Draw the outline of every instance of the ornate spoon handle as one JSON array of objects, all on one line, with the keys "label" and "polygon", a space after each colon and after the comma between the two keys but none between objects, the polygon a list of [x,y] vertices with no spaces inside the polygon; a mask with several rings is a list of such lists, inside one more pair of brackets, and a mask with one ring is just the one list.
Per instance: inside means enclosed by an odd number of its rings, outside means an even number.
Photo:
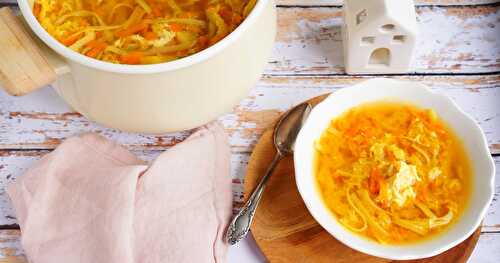
[{"label": "ornate spoon handle", "polygon": [[233,245],[240,241],[244,237],[245,237],[249,230],[257,207],[261,198],[267,182],[274,170],[278,163],[283,157],[278,151],[273,160],[269,166],[265,174],[261,179],[259,183],[245,204],[241,209],[238,214],[234,217],[229,226],[226,234],[226,238],[229,244]]}]

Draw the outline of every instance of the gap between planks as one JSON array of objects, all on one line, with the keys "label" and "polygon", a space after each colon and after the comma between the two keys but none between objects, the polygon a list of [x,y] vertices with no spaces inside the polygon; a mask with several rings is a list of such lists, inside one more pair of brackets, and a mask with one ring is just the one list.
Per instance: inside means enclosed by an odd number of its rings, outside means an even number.
[{"label": "gap between planks", "polygon": [[[498,18],[500,14],[500,3],[494,6],[488,5],[462,7],[452,6],[422,6],[417,8],[420,32],[417,47],[413,61],[413,74],[473,74],[498,73],[500,69],[500,38],[494,37],[500,34],[500,24]],[[340,28],[343,22],[341,8],[337,7],[295,8],[290,6],[286,8],[278,8],[278,32],[272,55],[271,54],[264,74],[289,75],[295,75],[299,74],[308,75],[316,74],[333,75],[345,75],[344,69]]]},{"label": "gap between planks", "polygon": [[[414,0],[416,6],[425,6],[429,5],[436,6],[460,6],[483,5],[496,4],[499,2],[496,0]],[[276,4],[279,6],[308,7],[312,6],[317,7],[339,7],[343,5],[344,0],[275,0]]]},{"label": "gap between planks", "polygon": [[[498,2],[497,0],[415,0],[415,3],[417,6],[426,5],[460,6],[479,5],[490,4],[494,4]],[[276,0],[276,5],[281,6],[342,6],[343,2],[342,0]],[[0,5],[17,5],[17,0],[0,0]]]},{"label": "gap between planks", "polygon": [[[28,263],[21,245],[21,232],[18,230],[0,230],[0,263]],[[500,233],[481,233],[479,240],[469,260],[470,262],[493,263],[500,258],[500,251],[497,247],[497,244],[500,243]]]},{"label": "gap between planks", "polygon": [[[0,189],[0,228],[18,228],[15,213],[12,208],[5,189],[8,184],[15,182],[17,178],[23,174],[36,162],[49,151],[46,150],[42,151],[12,151],[4,155],[0,152]],[[236,213],[242,205],[243,199],[243,185],[250,154],[233,153],[230,160],[231,164],[232,187],[233,197],[233,208]],[[483,232],[500,232],[500,195],[500,157],[494,157],[496,169],[496,183],[494,197],[483,222]],[[152,161],[163,151],[154,151],[148,150],[146,151],[131,151],[138,157],[148,162]]]},{"label": "gap between planks", "polygon": [[[105,128],[91,122],[68,108],[52,89],[44,89],[25,97],[13,99],[0,92],[0,116],[3,120],[0,125],[0,149],[53,149],[65,138],[84,132],[96,132],[132,149],[139,150],[159,150],[166,149],[185,139],[192,131],[179,132],[162,135],[152,135],[127,133]],[[349,86],[372,77],[364,76],[322,77],[288,76],[284,77],[268,76],[263,78],[245,99],[229,113],[219,119],[229,135],[233,152],[250,152],[264,130],[268,128],[280,114],[294,105],[313,97]],[[491,152],[495,154],[500,153],[500,108],[497,103],[500,99],[500,75],[486,76],[391,76],[391,78],[419,82],[430,86],[434,91],[442,93],[452,98],[466,112],[479,122],[487,137]]]},{"label": "gap between planks", "polygon": [[[419,34],[417,46],[412,64],[413,70],[412,74],[447,74],[456,73],[460,74],[495,73],[500,70],[500,39],[494,36],[500,35],[500,24],[498,18],[500,14],[500,8],[496,6],[479,6],[468,8],[446,7],[417,7]],[[307,75],[314,74],[340,75],[344,74],[342,47],[341,26],[343,22],[341,8],[286,8],[278,11],[278,24],[279,28],[274,51],[269,60],[269,64],[265,71],[266,74],[285,74],[294,75],[303,74]]]},{"label": "gap between planks", "polygon": [[[455,1],[418,1],[418,4],[429,5],[471,5],[484,4],[499,3],[496,1]],[[304,1],[296,0],[281,0],[283,1],[278,1],[280,5],[311,6],[311,2],[315,3],[318,2],[317,6],[323,5],[327,5],[334,6],[337,2],[336,6],[341,4],[339,2],[331,1],[318,1],[302,0]],[[12,259],[16,259],[15,250],[16,249],[2,248],[1,253],[3,255],[12,255]],[[486,235],[491,236],[491,233],[498,233],[496,232],[486,232],[482,236]],[[19,231],[14,230],[15,234],[11,235],[14,236],[19,235]],[[4,261],[0,259],[0,262],[17,262],[15,261]],[[431,74],[442,74],[440,73],[428,73]],[[0,242],[5,241],[2,238]],[[23,263],[24,261],[18,261]],[[490,72],[486,74],[491,74]],[[497,243],[496,241],[492,243]]]},{"label": "gap between planks", "polygon": [[[30,151],[31,144],[19,144],[15,147],[24,147],[26,150],[0,151],[3,174],[0,178],[4,186],[16,176],[22,174],[29,164],[42,154],[55,147],[65,138],[84,131],[98,132],[113,140],[128,147],[139,155],[151,159],[160,152],[176,144],[188,136],[189,132],[178,133],[162,136],[142,135],[123,133],[100,127],[69,111],[50,88],[29,96],[15,100],[0,97],[0,108],[8,111],[9,107],[21,111],[14,114],[7,112],[1,125],[7,125],[0,128],[0,142],[12,141],[25,142],[29,140],[46,149],[42,151]],[[267,77],[262,79],[252,93],[236,107],[234,112],[220,118],[229,134],[233,152],[232,157],[233,192],[236,206],[240,205],[243,180],[250,151],[264,130],[269,127],[281,113],[292,106],[309,98],[346,87],[369,77],[342,77],[336,78],[314,77]],[[464,76],[460,77],[438,76],[401,76],[396,79],[416,81],[431,86],[433,90],[450,96],[467,112],[480,122],[487,135],[493,150],[498,150],[500,139],[500,118],[500,110],[498,103],[500,96],[500,76]],[[0,207],[4,216],[13,216],[6,198],[0,198]],[[500,226],[500,219],[487,220],[488,231],[496,231]],[[494,214],[500,212],[500,203],[495,201],[495,208],[491,212],[490,218],[499,217]],[[44,110],[43,116],[34,116],[32,109]],[[12,219],[2,218],[0,222],[7,224],[16,223]],[[496,200],[500,192],[500,187],[497,186]],[[19,130],[27,127],[32,128],[27,130]],[[52,101],[48,105],[45,101]],[[45,128],[43,132],[38,128]],[[40,139],[33,137],[40,135]],[[36,143],[36,139],[42,140]]]}]

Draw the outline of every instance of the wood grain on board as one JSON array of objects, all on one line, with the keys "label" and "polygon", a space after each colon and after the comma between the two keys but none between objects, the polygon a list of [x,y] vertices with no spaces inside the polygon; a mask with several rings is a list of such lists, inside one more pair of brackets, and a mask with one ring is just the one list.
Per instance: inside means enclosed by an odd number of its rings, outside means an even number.
[{"label": "wood grain on board", "polygon": [[[24,252],[21,246],[20,230],[0,230],[0,263],[27,263],[28,261],[25,257]],[[491,245],[500,243],[500,235],[489,233],[482,233],[476,246],[476,249],[471,253],[470,262],[493,263],[500,257],[500,250]]]},{"label": "wood grain on board", "polygon": [[[307,209],[299,193],[295,184],[293,157],[288,156],[281,160],[268,183],[255,215],[254,221],[251,228],[253,236],[267,259],[272,263],[301,262],[313,262],[317,263],[328,262],[346,263],[351,262],[382,263],[394,261],[375,257],[355,251],[334,238],[316,222]],[[256,145],[249,161],[244,187],[245,197],[249,197],[274,157],[276,153],[272,139],[272,129],[268,129]],[[409,261],[415,263],[443,263],[448,262],[463,263],[467,261],[476,245],[481,233],[480,227],[472,235],[458,245],[439,255],[429,258]],[[325,96],[319,96],[308,101],[311,105],[315,105],[323,100]]]},{"label": "wood grain on board", "polygon": [[[20,243],[20,230],[0,230],[0,263],[23,263],[27,262]],[[473,263],[479,262],[484,263],[494,263],[500,256],[500,249],[492,244],[500,244],[500,235],[493,233],[482,233],[477,244],[476,248],[472,253],[470,260]]]},{"label": "wood grain on board", "polygon": [[[0,230],[0,263],[26,263],[27,261],[20,243],[20,230]],[[470,260],[473,263],[479,262],[484,263],[493,263],[500,258],[500,249],[492,244],[500,244],[500,235],[491,233],[482,233],[477,244],[476,248],[472,253]]]}]

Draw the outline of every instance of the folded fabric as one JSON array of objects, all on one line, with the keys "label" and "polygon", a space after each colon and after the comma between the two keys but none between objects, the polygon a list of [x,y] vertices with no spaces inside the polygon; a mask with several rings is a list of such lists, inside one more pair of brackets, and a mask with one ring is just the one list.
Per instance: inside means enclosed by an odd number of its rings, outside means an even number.
[{"label": "folded fabric", "polygon": [[200,129],[183,142],[163,153],[148,167],[145,163],[123,148],[95,134],[88,134],[68,139],[55,150],[45,156],[32,168],[7,189],[15,209],[22,234],[22,243],[29,261],[35,263],[87,263],[138,262],[142,263],[171,262],[224,262],[228,245],[223,240],[223,234],[231,215],[232,206],[229,149],[224,131],[215,123]]}]

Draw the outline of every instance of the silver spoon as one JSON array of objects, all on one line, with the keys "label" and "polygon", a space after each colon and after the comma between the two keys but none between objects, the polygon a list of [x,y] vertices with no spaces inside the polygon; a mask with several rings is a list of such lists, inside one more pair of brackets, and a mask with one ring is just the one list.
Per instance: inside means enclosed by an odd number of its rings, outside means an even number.
[{"label": "silver spoon", "polygon": [[296,138],[303,124],[311,110],[311,106],[307,103],[302,103],[285,113],[278,122],[275,127],[273,133],[273,143],[276,150],[275,156],[264,175],[248,200],[237,215],[232,220],[227,229],[226,238],[229,244],[233,245],[240,241],[248,232],[250,228],[256,209],[261,198],[267,182],[280,160],[284,157],[293,153],[293,149]]}]

